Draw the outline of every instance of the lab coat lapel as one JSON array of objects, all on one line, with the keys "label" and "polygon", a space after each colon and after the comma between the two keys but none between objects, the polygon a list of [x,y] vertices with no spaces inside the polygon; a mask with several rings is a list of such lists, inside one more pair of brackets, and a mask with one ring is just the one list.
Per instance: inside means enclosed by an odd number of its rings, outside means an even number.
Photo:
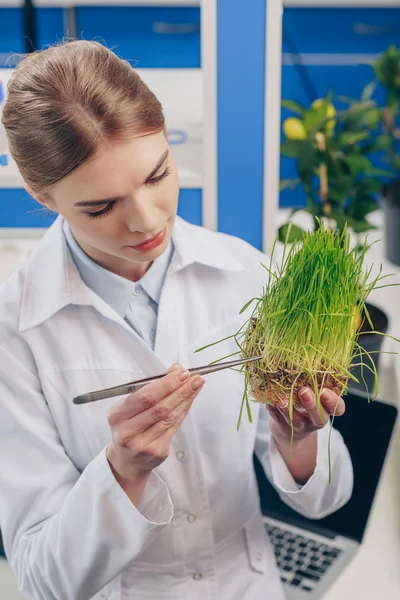
[{"label": "lab coat lapel", "polygon": [[184,319],[185,315],[180,313],[178,308],[179,294],[179,288],[176,255],[174,255],[169,266],[162,291],[158,308],[157,327],[156,337],[154,351],[158,358],[169,368],[173,363],[182,362],[183,358],[182,352],[183,350],[179,337],[179,319]]},{"label": "lab coat lapel", "polygon": [[23,294],[19,329],[23,332],[39,325],[70,304],[92,307],[103,316],[125,330],[132,339],[132,348],[135,355],[143,357],[143,373],[146,375],[162,373],[166,370],[166,365],[146,344],[138,334],[126,323],[124,319],[90,288],[83,282],[68,250],[62,229],[63,220],[60,216],[46,233],[43,239],[31,256],[26,267],[26,275]]}]

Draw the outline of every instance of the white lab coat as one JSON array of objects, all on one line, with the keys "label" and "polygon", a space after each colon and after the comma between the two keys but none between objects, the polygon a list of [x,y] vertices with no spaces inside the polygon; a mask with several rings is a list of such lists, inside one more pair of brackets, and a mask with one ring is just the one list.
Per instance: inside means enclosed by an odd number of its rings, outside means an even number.
[{"label": "white lab coat", "polygon": [[164,371],[176,360],[188,367],[207,363],[235,352],[233,339],[195,355],[197,348],[235,333],[248,316],[238,312],[250,297],[259,295],[265,282],[264,255],[240,239],[192,226],[178,218],[174,228],[175,251],[160,299],[155,352],[111,308],[83,283],[66,247],[59,217],[23,268],[0,288],[0,523],[7,555],[26,598],[37,600],[139,599],[182,600],[281,600],[283,596],[273,552],[262,525],[252,459],[255,450],[267,474],[286,503],[308,517],[320,518],[340,507],[349,499],[352,489],[352,469],[348,452],[337,430],[331,440],[333,482],[328,484],[327,427],[319,432],[317,468],[307,484],[300,488],[294,481],[269,435],[268,414],[263,406],[252,404],[253,424],[245,418],[238,433],[236,427],[244,380],[239,372],[226,371],[206,376],[206,384],[174,439],[168,459],[152,473],[140,506],[136,509],[114,479],[104,453],[111,437],[106,414],[116,398],[79,406],[72,404],[73,396]]}]

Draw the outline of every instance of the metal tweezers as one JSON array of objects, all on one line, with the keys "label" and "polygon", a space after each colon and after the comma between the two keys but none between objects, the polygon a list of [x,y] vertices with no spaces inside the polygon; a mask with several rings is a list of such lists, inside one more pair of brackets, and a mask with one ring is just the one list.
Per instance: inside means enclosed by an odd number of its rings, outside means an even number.
[{"label": "metal tweezers", "polygon": [[[92,392],[79,395],[73,398],[73,404],[84,404],[99,400],[132,393],[144,386],[157,380],[165,376],[167,373],[131,382],[121,385]],[[253,357],[225,362],[222,362],[200,367],[191,368],[187,371],[192,375],[204,375],[240,365],[245,363],[263,359],[262,355]]]}]

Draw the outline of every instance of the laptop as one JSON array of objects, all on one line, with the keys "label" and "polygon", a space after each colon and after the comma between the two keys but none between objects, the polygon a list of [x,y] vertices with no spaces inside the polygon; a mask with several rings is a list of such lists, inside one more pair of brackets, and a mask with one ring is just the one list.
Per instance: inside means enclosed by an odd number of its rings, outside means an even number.
[{"label": "laptop", "polygon": [[264,523],[273,545],[277,562],[288,600],[315,600],[321,598],[332,583],[336,580],[355,554],[362,542],[398,413],[396,406],[376,400],[369,403],[367,397],[361,392],[351,390],[344,398],[346,402],[346,413],[334,421],[334,427],[340,431],[349,450],[352,460],[354,472],[354,487],[352,496],[346,505],[334,513],[320,520],[307,519],[287,506],[281,499],[266,477],[256,457],[255,467],[259,488]]}]

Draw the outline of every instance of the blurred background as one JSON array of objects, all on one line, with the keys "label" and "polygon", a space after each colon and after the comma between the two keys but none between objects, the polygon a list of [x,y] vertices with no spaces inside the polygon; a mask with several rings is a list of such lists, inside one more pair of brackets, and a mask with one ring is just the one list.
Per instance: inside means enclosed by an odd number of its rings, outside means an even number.
[{"label": "blurred background", "polygon": [[[368,252],[368,263],[376,273],[382,264],[383,274],[393,274],[391,283],[400,283],[400,0],[230,0],[0,0],[0,113],[7,94],[7,82],[21,55],[45,47],[66,37],[101,41],[134,66],[164,105],[170,144],[178,165],[180,181],[179,215],[193,223],[239,236],[268,253],[276,235],[283,241],[289,219],[294,221],[290,241],[295,241],[304,229],[315,227],[314,215],[327,221],[332,228],[340,230],[348,223],[354,243],[360,243],[365,235],[375,243]],[[354,564],[325,597],[332,599],[362,595],[375,600],[379,593],[385,600],[400,599],[400,533],[399,434],[396,428],[364,543]],[[25,191],[19,172],[9,153],[5,133],[0,124],[0,284],[25,261],[56,216],[40,209]],[[396,286],[372,292],[370,309],[378,335],[365,336],[365,345],[376,351],[398,352],[397,342],[379,335],[385,332],[400,339],[400,292]],[[400,386],[400,363],[398,355],[383,354],[375,359],[381,376],[379,399],[397,406]],[[5,559],[0,562],[0,599],[8,600],[20,597]]]}]

